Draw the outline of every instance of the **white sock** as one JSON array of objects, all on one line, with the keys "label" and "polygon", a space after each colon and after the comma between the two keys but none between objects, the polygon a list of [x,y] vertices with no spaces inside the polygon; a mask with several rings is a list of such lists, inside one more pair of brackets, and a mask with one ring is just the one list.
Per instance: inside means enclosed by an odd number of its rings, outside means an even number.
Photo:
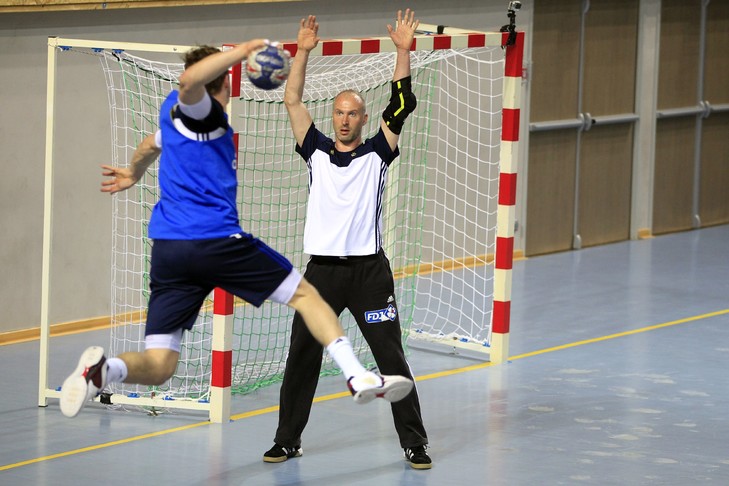
[{"label": "white sock", "polygon": [[353,349],[349,340],[346,336],[342,336],[331,343],[326,347],[329,354],[343,372],[344,376],[348,379],[352,377],[360,375],[366,372],[365,368],[361,364],[354,354]]},{"label": "white sock", "polygon": [[128,371],[127,367],[125,362],[119,358],[113,357],[106,360],[108,368],[107,369],[107,383],[122,383],[126,379]]}]

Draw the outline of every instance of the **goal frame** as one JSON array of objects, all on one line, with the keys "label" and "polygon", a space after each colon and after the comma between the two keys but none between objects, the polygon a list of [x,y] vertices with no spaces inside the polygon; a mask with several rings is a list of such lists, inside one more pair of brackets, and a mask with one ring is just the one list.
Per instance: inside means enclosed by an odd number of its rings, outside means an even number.
[{"label": "goal frame", "polygon": [[[410,51],[486,47],[503,47],[505,51],[503,86],[502,122],[500,150],[496,239],[491,325],[492,337],[488,351],[490,361],[496,365],[508,359],[511,304],[512,268],[514,251],[515,209],[518,160],[524,32],[517,32],[513,43],[509,44],[509,32],[484,32],[420,23]],[[57,59],[59,49],[71,48],[112,49],[128,51],[182,54],[194,46],[102,41],[49,37],[48,42],[44,186],[43,227],[38,405],[42,407],[48,406],[48,399],[60,399],[60,391],[48,386],[48,373],[50,350],[50,297],[53,208],[54,135]],[[229,421],[231,413],[231,373],[234,296],[215,288],[213,302],[213,319],[211,389],[209,401],[168,400],[161,398],[129,397],[114,393],[113,399],[105,398],[104,403],[171,409],[207,411],[211,422],[222,423]],[[310,54],[314,56],[332,56],[352,54],[373,54],[397,50],[388,36],[377,37],[322,40]],[[242,63],[231,68],[233,98],[240,96],[240,82],[242,74]],[[294,42],[283,42],[283,47],[295,55],[298,45]]]}]

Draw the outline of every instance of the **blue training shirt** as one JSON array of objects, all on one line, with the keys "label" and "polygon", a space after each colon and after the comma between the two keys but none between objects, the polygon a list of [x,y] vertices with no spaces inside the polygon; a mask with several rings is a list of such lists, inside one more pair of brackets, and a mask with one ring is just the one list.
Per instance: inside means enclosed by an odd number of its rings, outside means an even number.
[{"label": "blue training shirt", "polygon": [[214,99],[211,114],[204,120],[194,120],[182,114],[177,106],[178,93],[175,89],[162,104],[160,115],[160,127],[162,138],[162,149],[159,168],[160,199],[153,210],[149,226],[149,238],[156,239],[192,240],[226,237],[241,232],[236,204],[237,180],[236,176],[237,154],[233,139],[233,130],[229,127],[226,115],[221,105]]}]

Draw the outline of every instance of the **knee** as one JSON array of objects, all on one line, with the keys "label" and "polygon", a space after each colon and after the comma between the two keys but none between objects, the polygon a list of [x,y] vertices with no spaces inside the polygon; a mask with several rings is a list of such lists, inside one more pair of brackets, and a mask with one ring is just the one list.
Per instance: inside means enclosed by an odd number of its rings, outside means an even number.
[{"label": "knee", "polygon": [[293,307],[295,310],[300,311],[305,308],[312,305],[312,303],[317,303],[323,300],[315,287],[303,277],[293,297],[289,302],[289,306]]},{"label": "knee", "polygon": [[156,386],[162,385],[171,378],[176,370],[179,354],[170,350],[163,350],[168,352],[161,350],[152,350],[153,352],[147,351],[147,358],[149,385]]},{"label": "knee", "polygon": [[302,278],[297,289],[297,294],[301,297],[307,297],[320,298],[319,292],[309,281],[304,278]]},{"label": "knee", "polygon": [[160,386],[165,384],[173,375],[175,371],[176,367],[171,368],[167,367],[159,367],[154,370],[150,377],[151,381],[150,385],[155,386]]}]

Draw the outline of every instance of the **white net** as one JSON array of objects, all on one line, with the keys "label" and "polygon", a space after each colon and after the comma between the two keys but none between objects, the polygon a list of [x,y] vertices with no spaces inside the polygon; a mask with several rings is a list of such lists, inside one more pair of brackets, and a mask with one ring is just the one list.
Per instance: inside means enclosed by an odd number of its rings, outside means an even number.
[{"label": "white net", "polygon": [[499,170],[503,68],[501,49],[487,51],[497,59],[484,60],[484,50],[459,52],[445,60],[438,70],[438,80],[434,92],[432,120],[428,131],[429,143],[423,223],[421,268],[419,272],[412,331],[447,342],[455,340],[489,346],[490,329]]},{"label": "white net", "polygon": [[[385,248],[395,273],[396,295],[405,337],[465,341],[489,347],[495,242],[504,52],[498,48],[461,49],[412,52],[413,87],[419,106],[406,122],[400,141],[401,156],[391,165],[385,202]],[[294,151],[295,144],[282,101],[283,88],[263,92],[243,80],[240,99],[232,103],[231,123],[239,135],[239,207],[242,227],[285,255],[302,271],[307,257],[301,252],[307,192],[306,165]],[[153,166],[138,187],[114,197],[111,355],[143,349],[150,246],[146,238],[147,223],[158,194],[156,170]],[[157,129],[160,104],[183,69],[179,60],[149,60],[122,51],[96,50],[107,80],[112,128],[113,164],[126,165],[138,142]],[[331,134],[331,104],[342,89],[357,89],[364,95],[370,119],[363,136],[373,136],[390,95],[394,53],[350,56],[312,56],[309,61],[304,99],[319,130]],[[278,381],[282,376],[293,312],[285,306],[267,303],[258,309],[236,300],[233,354],[233,391],[244,392]],[[174,377],[163,387],[116,386],[115,393],[206,399],[211,368],[212,306],[206,303],[192,332],[185,334],[180,363]],[[352,317],[345,313],[341,320],[362,362],[374,363]],[[333,364],[325,361],[323,374],[335,372]]]}]

